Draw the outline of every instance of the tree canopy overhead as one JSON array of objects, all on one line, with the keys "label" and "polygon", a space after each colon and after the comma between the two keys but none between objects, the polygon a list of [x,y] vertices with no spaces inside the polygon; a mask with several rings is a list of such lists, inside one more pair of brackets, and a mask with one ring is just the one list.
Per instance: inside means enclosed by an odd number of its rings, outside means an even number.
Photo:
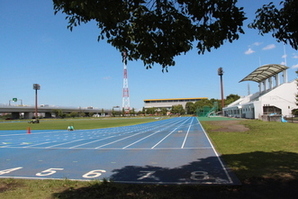
[{"label": "tree canopy overhead", "polygon": [[[126,52],[128,60],[142,60],[144,64],[147,68],[151,68],[155,64],[160,64],[163,69],[167,70],[168,66],[175,66],[174,57],[192,49],[194,44],[199,54],[203,54],[207,51],[218,48],[226,42],[232,42],[238,39],[240,34],[245,34],[242,28],[243,22],[246,18],[242,7],[236,6],[237,0],[53,0],[55,13],[61,12],[67,15],[68,25],[67,27],[71,30],[82,23],[87,23],[90,21],[96,21],[99,31],[98,41],[104,39],[121,52]],[[270,3],[257,10],[255,19],[248,27],[258,29],[261,35],[271,32],[273,37],[279,42],[289,43],[294,49],[298,50],[298,28],[297,24],[298,18],[298,0],[281,0],[280,5],[276,5]]]},{"label": "tree canopy overhead", "polygon": [[297,26],[298,18],[298,0],[285,0],[280,2],[279,9],[272,2],[263,6],[263,7],[257,10],[256,14],[256,18],[253,23],[248,26],[251,28],[258,29],[260,34],[263,35],[271,32],[273,37],[277,39],[278,42],[283,42],[287,44],[288,43],[296,50],[298,50],[298,24]]},{"label": "tree canopy overhead", "polygon": [[128,60],[142,60],[146,68],[150,68],[155,64],[160,64],[166,71],[168,66],[174,66],[174,57],[192,49],[194,42],[199,54],[203,54],[206,50],[209,51],[214,48],[218,48],[227,41],[232,42],[238,39],[240,33],[244,33],[242,28],[243,22],[246,18],[242,8],[235,5],[238,0],[53,0],[55,13],[60,12],[65,13],[68,21],[68,27],[71,31],[75,26],[95,20],[100,31],[98,40],[105,40],[121,52],[126,51]]}]

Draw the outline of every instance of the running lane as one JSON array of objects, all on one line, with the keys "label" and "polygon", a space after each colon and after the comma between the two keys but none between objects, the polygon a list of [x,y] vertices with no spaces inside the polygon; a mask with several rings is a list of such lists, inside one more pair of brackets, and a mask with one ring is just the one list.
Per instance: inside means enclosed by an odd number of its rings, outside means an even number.
[{"label": "running lane", "polygon": [[0,178],[51,179],[57,179],[66,178],[76,180],[109,179],[117,182],[132,183],[188,184],[239,184],[238,180],[224,165],[214,149],[208,137],[196,117],[175,117],[175,118],[164,120],[160,120],[150,123],[131,126],[114,128],[68,131],[32,131],[31,135],[20,131],[0,131],[0,155],[1,159],[0,166]]}]

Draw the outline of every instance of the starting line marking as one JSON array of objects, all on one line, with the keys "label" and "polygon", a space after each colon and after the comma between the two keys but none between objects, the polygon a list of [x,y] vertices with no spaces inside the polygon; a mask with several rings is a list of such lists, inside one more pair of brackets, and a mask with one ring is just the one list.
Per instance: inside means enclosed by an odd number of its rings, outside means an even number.
[{"label": "starting line marking", "polygon": [[[220,183],[223,184],[227,184],[231,183],[224,179],[219,178],[210,176],[207,171],[198,170],[196,171],[192,171],[182,175],[181,178],[177,179],[181,182],[174,182],[170,181],[165,183],[171,184],[181,184],[185,183],[188,184],[193,182],[196,184],[216,184]],[[50,176],[66,170],[63,168],[49,168],[45,170],[35,173],[35,177],[17,176],[10,175],[8,176],[2,176],[5,174],[12,174],[17,171],[24,169],[23,167],[17,167],[13,168],[10,168],[0,171],[0,178],[11,178],[34,179],[62,179],[60,178],[54,178]],[[136,173],[132,182],[137,183],[145,183],[143,182],[152,183],[164,183],[160,181],[159,173],[158,175],[159,170],[141,170]],[[104,169],[95,169],[82,174],[82,179],[72,179],[66,178],[72,180],[82,180],[84,181],[98,178],[108,172]],[[117,182],[126,182],[124,181],[116,181]],[[111,180],[115,181],[112,178]]]}]

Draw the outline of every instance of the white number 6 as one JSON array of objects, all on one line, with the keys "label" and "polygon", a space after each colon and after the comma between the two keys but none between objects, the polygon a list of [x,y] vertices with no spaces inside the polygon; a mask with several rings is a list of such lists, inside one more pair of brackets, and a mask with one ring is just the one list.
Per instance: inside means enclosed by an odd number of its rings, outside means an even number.
[{"label": "white number 6", "polygon": [[94,178],[98,177],[102,175],[102,173],[104,173],[107,171],[105,170],[93,170],[87,173],[82,176],[84,178]]}]

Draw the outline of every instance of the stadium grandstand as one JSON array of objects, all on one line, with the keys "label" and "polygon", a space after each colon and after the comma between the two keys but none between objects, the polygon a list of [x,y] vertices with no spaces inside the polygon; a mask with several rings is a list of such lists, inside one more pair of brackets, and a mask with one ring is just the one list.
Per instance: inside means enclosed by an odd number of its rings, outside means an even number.
[{"label": "stadium grandstand", "polygon": [[184,109],[187,102],[191,102],[195,103],[196,102],[205,99],[209,99],[206,97],[201,97],[197,98],[180,98],[162,99],[145,99],[144,102],[144,107],[145,109],[152,108],[160,109],[161,108],[167,108],[167,110],[171,110],[172,106],[177,105],[182,105]]},{"label": "stadium grandstand", "polygon": [[283,65],[275,64],[269,64],[261,66],[252,72],[239,82],[248,81],[253,81],[259,83],[259,92],[242,97],[236,101],[223,108],[224,115],[226,116],[243,118],[256,119],[260,119],[269,118],[269,116],[277,116],[282,122],[284,117],[292,117],[292,110],[298,108],[296,104],[297,84],[296,79],[288,83],[287,72],[288,67]]}]

